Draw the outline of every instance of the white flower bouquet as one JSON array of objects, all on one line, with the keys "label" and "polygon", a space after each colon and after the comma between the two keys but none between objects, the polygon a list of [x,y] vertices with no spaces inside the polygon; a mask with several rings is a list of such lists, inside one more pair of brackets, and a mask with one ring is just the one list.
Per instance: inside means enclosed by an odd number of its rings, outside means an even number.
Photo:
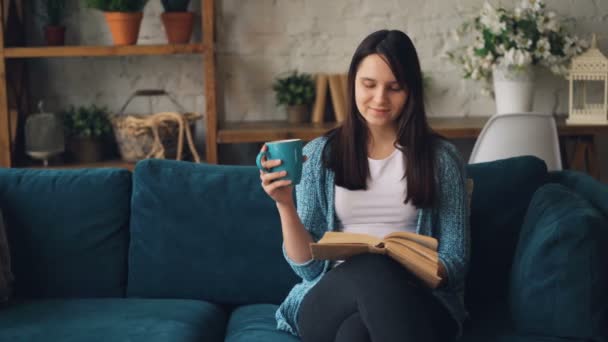
[{"label": "white flower bouquet", "polygon": [[501,67],[512,69],[523,69],[533,65],[539,65],[549,68],[555,75],[566,76],[568,69],[568,64],[571,58],[580,54],[588,47],[588,43],[574,35],[569,35],[554,11],[546,11],[546,6],[542,0],[524,0],[512,10],[497,8],[486,2],[483,7],[480,14],[469,21],[464,22],[461,27],[454,31],[456,40],[461,42],[461,37],[466,36],[470,38],[472,33],[473,42],[467,41],[468,45],[460,46],[447,52],[447,57],[452,61],[461,66],[464,78],[483,81],[483,92],[487,94],[491,90],[490,81],[494,68]]}]

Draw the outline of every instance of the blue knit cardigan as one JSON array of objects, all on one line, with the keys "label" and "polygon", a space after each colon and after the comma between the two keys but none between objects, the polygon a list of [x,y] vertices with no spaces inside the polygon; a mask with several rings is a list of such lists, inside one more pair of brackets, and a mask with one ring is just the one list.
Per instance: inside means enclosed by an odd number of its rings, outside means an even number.
[{"label": "blue knit cardigan", "polygon": [[[444,264],[448,278],[447,285],[432,291],[433,295],[446,307],[458,325],[458,336],[462,334],[462,324],[468,315],[464,305],[464,296],[465,278],[469,264],[470,252],[469,213],[466,189],[465,165],[459,153],[453,145],[446,141],[440,140],[435,151],[436,161],[436,176],[438,200],[436,207],[418,210],[417,233],[437,238],[439,259]],[[304,164],[301,182],[296,187],[296,202],[298,214],[304,226],[310,233],[314,241],[318,241],[326,231],[333,230],[337,228],[334,204],[334,173],[323,166],[322,155],[327,141],[327,137],[320,137],[306,144],[303,153],[309,158]],[[302,282],[295,285],[276,312],[277,328],[298,336],[297,316],[301,302],[306,294],[329,270],[329,261],[310,260],[304,263],[297,263],[288,257],[283,246],[284,257],[297,275],[302,278]]]}]

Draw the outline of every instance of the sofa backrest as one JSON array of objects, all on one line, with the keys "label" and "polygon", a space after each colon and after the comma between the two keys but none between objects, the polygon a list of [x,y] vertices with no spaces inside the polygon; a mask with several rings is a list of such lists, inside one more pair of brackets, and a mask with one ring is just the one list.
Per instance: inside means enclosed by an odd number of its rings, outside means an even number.
[{"label": "sofa backrest", "polygon": [[465,300],[472,317],[484,315],[488,310],[494,311],[495,307],[505,308],[508,294],[509,277],[519,235],[528,206],[535,191],[549,180],[546,165],[541,159],[530,156],[524,156],[477,164],[467,165],[467,176],[475,181],[471,205],[471,259],[467,282]]},{"label": "sofa backrest", "polygon": [[223,304],[280,303],[298,279],[284,260],[282,253],[282,237],[280,220],[275,204],[263,191],[260,185],[259,172],[255,167],[200,164],[165,160],[146,160],[138,163],[134,172],[131,225],[131,243],[129,251],[129,273],[127,295],[134,297],[184,298],[201,299]]},{"label": "sofa backrest", "polygon": [[[280,222],[276,207],[260,187],[259,174],[256,167],[197,164],[175,161],[147,160],[139,163],[132,177],[128,171],[112,169],[70,170],[42,170],[0,169],[0,204],[6,220],[18,295],[22,297],[100,297],[125,295],[139,297],[195,298],[230,304],[261,303],[279,303],[298,280],[282,257]],[[536,157],[519,157],[467,166],[468,177],[474,180],[471,214],[472,251],[466,299],[469,310],[474,315],[505,301],[512,260],[520,229],[533,192],[549,180],[545,164]]]},{"label": "sofa backrest", "polygon": [[46,170],[0,169],[0,206],[5,217],[15,283],[16,296],[28,298],[61,297],[119,297],[125,294],[127,270],[128,224],[130,207],[131,175],[128,170],[108,169],[80,170]]}]

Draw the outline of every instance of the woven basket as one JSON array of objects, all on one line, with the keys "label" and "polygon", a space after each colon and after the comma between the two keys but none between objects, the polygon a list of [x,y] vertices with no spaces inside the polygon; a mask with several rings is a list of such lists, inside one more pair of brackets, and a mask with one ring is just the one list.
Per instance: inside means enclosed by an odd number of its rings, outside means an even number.
[{"label": "woven basket", "polygon": [[[189,149],[190,155],[195,162],[200,162],[200,157],[194,145],[191,130],[195,121],[203,118],[202,114],[187,112],[165,90],[140,90],[131,95],[118,114],[110,115],[115,137],[122,159],[126,161],[133,162],[148,158],[171,159],[182,160],[184,156],[184,137],[186,138]],[[138,96],[166,96],[184,112],[161,112],[153,114],[124,114],[125,109],[131,100]]]}]

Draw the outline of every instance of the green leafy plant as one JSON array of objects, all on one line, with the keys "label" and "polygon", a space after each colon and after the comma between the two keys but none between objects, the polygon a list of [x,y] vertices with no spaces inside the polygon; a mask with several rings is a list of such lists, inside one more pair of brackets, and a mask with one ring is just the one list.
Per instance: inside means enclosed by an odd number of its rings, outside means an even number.
[{"label": "green leafy plant", "polygon": [[424,72],[422,72],[422,78],[423,88],[426,89],[430,88],[431,87],[433,83],[433,79],[432,78],[428,73]]},{"label": "green leafy plant", "polygon": [[189,7],[190,0],[161,0],[162,4],[164,8],[165,12],[186,12],[188,9],[188,5]]},{"label": "green leafy plant", "polygon": [[315,87],[313,79],[310,74],[302,73],[298,73],[297,71],[293,71],[286,77],[276,79],[273,85],[273,89],[276,93],[276,100],[278,105],[285,105],[289,106],[296,105],[307,105],[313,102],[315,94]]},{"label": "green leafy plant", "polygon": [[106,12],[141,12],[149,0],[84,0],[87,6],[87,7],[97,9]]},{"label": "green leafy plant", "polygon": [[61,26],[66,12],[66,0],[40,0],[39,3],[40,7],[39,11],[39,15],[43,22],[50,26]]},{"label": "green leafy plant", "polygon": [[112,127],[109,119],[107,115],[108,111],[106,108],[93,105],[88,106],[82,106],[76,107],[72,106],[67,110],[61,113],[63,117],[65,130],[69,137],[88,138],[101,138],[112,132]]}]

